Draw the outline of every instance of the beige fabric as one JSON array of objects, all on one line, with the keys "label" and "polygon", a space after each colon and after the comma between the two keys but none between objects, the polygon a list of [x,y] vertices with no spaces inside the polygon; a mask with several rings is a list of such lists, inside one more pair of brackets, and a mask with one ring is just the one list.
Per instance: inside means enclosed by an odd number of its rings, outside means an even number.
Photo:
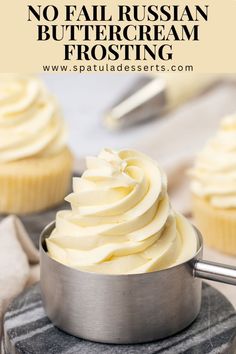
[{"label": "beige fabric", "polygon": [[[33,244],[20,220],[14,216],[9,216],[0,223],[0,302],[0,322],[1,324],[3,314],[11,299],[18,295],[26,286],[30,285],[39,280],[39,254]],[[0,338],[1,336],[1,327],[0,329]]]}]

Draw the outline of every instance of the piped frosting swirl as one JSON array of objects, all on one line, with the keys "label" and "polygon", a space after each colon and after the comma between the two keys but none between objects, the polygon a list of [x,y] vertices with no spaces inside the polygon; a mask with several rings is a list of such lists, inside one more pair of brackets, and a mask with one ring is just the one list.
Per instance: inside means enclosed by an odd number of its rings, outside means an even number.
[{"label": "piped frosting swirl", "polygon": [[67,132],[56,100],[49,93],[40,79],[30,75],[6,74],[0,74],[0,162],[7,162],[26,158],[34,156],[41,156],[53,154],[59,151],[65,146],[67,138]]},{"label": "piped frosting swirl", "polygon": [[170,206],[167,190],[167,183],[166,176],[155,162],[144,154],[131,150],[116,151],[105,149],[96,157],[87,157],[87,169],[80,178],[73,178],[73,192],[65,198],[71,205],[71,210],[61,211],[57,213],[55,229],[47,240],[47,245],[50,256],[63,264],[82,270],[99,273],[116,274],[143,273],[170,267],[176,264],[181,263],[193,256],[197,249],[197,242],[194,229],[183,216],[175,213]]},{"label": "piped frosting swirl", "polygon": [[225,117],[222,121],[216,136],[209,140],[204,149],[198,154],[195,165],[189,174],[192,176],[191,189],[194,194],[202,198],[205,198],[213,207],[227,209],[236,207],[236,115]]}]

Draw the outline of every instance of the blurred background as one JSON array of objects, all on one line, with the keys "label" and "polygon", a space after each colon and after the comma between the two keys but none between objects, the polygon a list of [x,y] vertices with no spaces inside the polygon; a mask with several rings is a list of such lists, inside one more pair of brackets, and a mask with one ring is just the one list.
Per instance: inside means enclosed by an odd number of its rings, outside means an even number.
[{"label": "blurred background", "polygon": [[[69,127],[70,145],[75,154],[79,158],[89,154],[96,154],[104,147],[118,148],[135,147],[141,149],[165,164],[172,159],[171,155],[174,154],[176,160],[176,154],[189,156],[196,152],[216,130],[220,120],[225,115],[236,111],[236,85],[232,76],[222,76],[194,74],[186,74],[163,75],[164,79],[168,78],[168,89],[172,95],[170,105],[174,104],[174,109],[165,111],[165,116],[157,114],[157,106],[152,107],[154,120],[145,119],[145,110],[140,112],[144,119],[139,123],[133,122],[132,126],[119,130],[111,131],[103,124],[104,117],[119,99],[127,97],[127,91],[135,92],[139,87],[154,78],[138,74],[116,74],[104,73],[102,74],[77,75],[71,74],[43,74],[42,77],[48,86],[58,99]],[[167,143],[170,138],[171,142]]]},{"label": "blurred background", "polygon": [[[45,74],[41,76],[59,101],[69,128],[69,143],[76,158],[76,168],[80,173],[84,169],[84,157],[88,155],[97,155],[101,149],[105,147],[118,149],[123,148],[136,148],[156,159],[168,174],[169,188],[173,206],[182,213],[188,215],[190,208],[188,181],[186,172],[193,162],[195,156],[203,147],[209,138],[214,135],[223,116],[236,112],[236,84],[235,75],[194,74],[190,73],[166,74],[157,77],[138,74],[117,74],[105,73],[80,75],[70,74]],[[111,129],[111,124],[104,124],[104,119],[109,114],[117,115],[124,124],[122,129],[118,123],[118,129]],[[116,105],[120,101],[124,103]],[[127,121],[133,123],[128,125]]]}]

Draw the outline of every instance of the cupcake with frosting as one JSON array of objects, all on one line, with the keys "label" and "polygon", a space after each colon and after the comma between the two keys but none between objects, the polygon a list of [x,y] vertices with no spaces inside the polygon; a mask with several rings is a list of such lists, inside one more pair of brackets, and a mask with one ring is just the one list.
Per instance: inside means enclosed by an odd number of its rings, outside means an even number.
[{"label": "cupcake with frosting", "polygon": [[236,255],[236,114],[223,119],[216,136],[209,141],[197,157],[194,167],[189,173],[192,177],[191,188],[193,199],[193,212],[196,223],[203,235],[208,245],[229,254]]},{"label": "cupcake with frosting", "polygon": [[72,167],[72,156],[67,146],[67,131],[59,108],[55,99],[47,90],[43,84],[38,78],[28,75],[1,74],[0,77],[0,197],[0,213],[11,213],[22,214],[40,211],[53,206],[61,202],[68,191]]},{"label": "cupcake with frosting", "polygon": [[105,149],[96,157],[87,157],[87,168],[81,178],[73,178],[73,192],[65,198],[71,205],[71,210],[61,211],[57,213],[55,229],[46,241],[49,254],[53,259],[70,267],[85,271],[109,274],[132,274],[150,272],[170,267],[183,262],[193,257],[197,250],[197,240],[195,231],[190,223],[181,215],[175,212],[171,207],[167,192],[167,181],[165,175],[155,161],[143,154],[132,150],[126,150],[116,151]]}]

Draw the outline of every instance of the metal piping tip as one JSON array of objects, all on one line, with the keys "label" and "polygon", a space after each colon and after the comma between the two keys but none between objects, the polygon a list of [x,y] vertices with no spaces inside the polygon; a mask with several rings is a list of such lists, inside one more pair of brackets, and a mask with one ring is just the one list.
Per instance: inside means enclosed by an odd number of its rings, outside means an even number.
[{"label": "metal piping tip", "polygon": [[152,118],[157,118],[204,91],[217,82],[222,80],[223,75],[211,74],[177,74],[175,75],[168,74],[160,76],[154,79],[146,78],[144,83],[142,79],[142,86],[137,88],[137,84],[132,87],[132,90],[126,93],[125,97],[115,104],[105,116],[104,123],[107,128],[111,130],[115,130],[146,121]]},{"label": "metal piping tip", "polygon": [[137,85],[133,87],[131,92],[126,93],[125,99],[121,100],[113,106],[110,110],[105,116],[104,123],[106,127],[112,130],[115,130],[141,122],[145,121],[149,119],[157,116],[163,112],[167,104],[165,90],[166,92],[166,84],[164,78],[159,77],[151,81],[150,78],[146,79],[141,88],[137,89]]}]

